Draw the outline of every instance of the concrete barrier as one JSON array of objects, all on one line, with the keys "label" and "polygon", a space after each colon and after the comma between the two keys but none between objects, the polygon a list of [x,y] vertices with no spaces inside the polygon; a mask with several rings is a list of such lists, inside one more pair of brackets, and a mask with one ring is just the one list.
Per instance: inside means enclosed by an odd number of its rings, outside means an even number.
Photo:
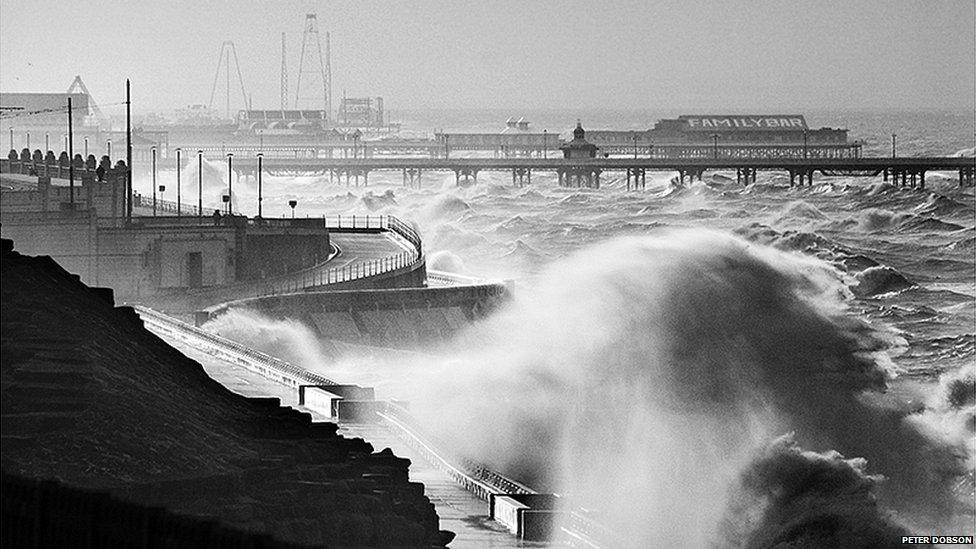
[{"label": "concrete barrier", "polygon": [[505,526],[509,531],[525,541],[551,541],[558,520],[563,513],[556,510],[559,497],[553,494],[533,494],[493,494],[489,501],[490,507],[489,514],[490,518]]}]

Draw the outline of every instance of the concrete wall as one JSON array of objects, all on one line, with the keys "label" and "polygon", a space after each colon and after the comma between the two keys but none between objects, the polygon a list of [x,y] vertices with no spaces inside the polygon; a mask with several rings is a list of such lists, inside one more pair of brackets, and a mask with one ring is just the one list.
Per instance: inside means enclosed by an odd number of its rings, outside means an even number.
[{"label": "concrete wall", "polygon": [[[71,193],[70,182],[66,179],[53,178],[45,175],[35,176],[5,173],[0,177],[5,187],[0,193],[0,213],[17,212],[55,212],[66,209],[71,201]],[[76,172],[74,191],[75,210],[94,209],[99,217],[108,218],[117,218],[124,215],[125,178],[121,170],[109,170],[105,175],[105,181],[98,181],[93,172],[78,168]]]},{"label": "concrete wall", "polygon": [[351,291],[308,292],[235,301],[211,308],[208,316],[218,316],[231,309],[240,308],[254,310],[274,318],[288,318],[300,320],[315,331],[319,338],[349,343],[401,348],[413,348],[429,342],[447,339],[465,328],[473,321],[483,317],[493,311],[508,299],[510,290],[502,282],[467,286],[385,289]]},{"label": "concrete wall", "polygon": [[279,231],[248,231],[245,237],[243,260],[239,274],[239,280],[254,280],[297,271],[325,261],[332,251],[327,229],[319,231],[303,230],[299,233],[294,232],[283,234]]},{"label": "concrete wall", "polygon": [[228,264],[227,243],[224,239],[214,238],[207,239],[195,238],[187,238],[181,239],[168,237],[160,240],[159,245],[159,256],[160,274],[159,287],[164,289],[189,287],[189,258],[191,253],[200,253],[202,261],[202,287],[219,285],[228,281]]},{"label": "concrete wall", "polygon": [[0,215],[0,232],[3,238],[11,239],[16,242],[19,251],[28,255],[51,255],[68,271],[79,275],[86,284],[97,286],[103,286],[98,279],[98,261],[96,252],[98,248],[98,236],[97,221],[93,212],[87,211],[77,212],[21,213],[11,212]]}]

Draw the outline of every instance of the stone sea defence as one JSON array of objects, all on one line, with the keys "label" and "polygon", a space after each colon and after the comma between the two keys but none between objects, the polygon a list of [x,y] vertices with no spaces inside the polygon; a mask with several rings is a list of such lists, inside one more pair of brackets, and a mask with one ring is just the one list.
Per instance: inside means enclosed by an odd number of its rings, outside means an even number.
[{"label": "stone sea defence", "polygon": [[[339,437],[333,423],[312,423],[309,415],[281,406],[277,399],[251,399],[236,395],[207,376],[202,367],[148,332],[132,308],[114,306],[111,290],[90,289],[47,257],[27,257],[14,251],[10,240],[3,240],[0,276],[2,304],[0,388],[4,397],[0,406],[5,539],[11,524],[34,518],[36,524],[60,524],[60,530],[97,540],[108,531],[134,539],[178,536],[180,530],[210,530],[205,526],[183,527],[198,520],[224,531],[256,536],[254,541],[239,546],[263,546],[260,541],[307,546],[361,546],[424,547],[445,545],[453,535],[438,530],[438,518],[421,485],[407,480],[409,461],[375,449],[363,440]],[[19,542],[46,544],[53,529],[18,529]],[[153,517],[174,514],[190,522],[130,519],[144,508],[157,508]],[[129,511],[114,513],[68,511],[107,503]],[[183,539],[181,546],[206,545],[204,538]],[[66,500],[87,502],[66,506]]]}]

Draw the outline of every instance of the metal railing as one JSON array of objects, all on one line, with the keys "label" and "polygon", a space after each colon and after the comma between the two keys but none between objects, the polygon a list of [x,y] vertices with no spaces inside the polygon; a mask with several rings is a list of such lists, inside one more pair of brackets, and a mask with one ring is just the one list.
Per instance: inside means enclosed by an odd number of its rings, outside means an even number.
[{"label": "metal railing", "polygon": [[407,241],[413,249],[385,257],[329,268],[328,261],[295,272],[257,281],[248,281],[212,288],[206,288],[190,291],[191,295],[207,295],[222,301],[296,293],[311,289],[352,282],[417,266],[424,258],[419,234],[408,225],[395,217],[386,215],[374,216],[339,216],[317,218],[279,219],[246,219],[247,225],[276,227],[313,228],[317,225],[332,231],[390,231]]},{"label": "metal railing", "polygon": [[294,387],[300,384],[335,385],[334,381],[310,372],[305,369],[191,325],[169,316],[143,306],[134,306],[134,308],[146,324],[185,340],[191,339],[203,350],[212,354],[223,355],[233,362],[256,370],[266,377],[268,372],[261,369],[272,370],[280,375],[269,378]]},{"label": "metal railing", "polygon": [[430,463],[453,478],[457,482],[481,499],[488,500],[491,494],[535,494],[533,490],[490,469],[483,465],[468,459],[455,456],[448,456],[447,452],[438,449],[429,436],[424,435],[411,414],[404,407],[388,401],[383,412],[378,413],[383,422],[394,429],[394,434],[417,451]]},{"label": "metal railing", "polygon": [[[534,490],[469,459],[459,457],[438,447],[429,436],[425,434],[409,411],[394,402],[388,402],[377,414],[381,423],[434,467],[447,475],[464,488],[481,499],[488,501],[492,495],[513,494],[536,494]],[[147,307],[136,306],[135,309],[151,331],[160,332],[194,343],[198,349],[249,369],[264,377],[295,389],[304,384],[330,386],[336,382],[274,357],[198,328]],[[620,545],[618,535],[580,510],[570,512],[570,519],[562,528],[575,545],[595,547]]]},{"label": "metal railing", "polygon": [[427,269],[427,278],[429,282],[444,286],[467,286],[487,284],[493,282],[487,279],[480,278],[457,274],[444,271],[438,271]]},{"label": "metal railing", "polygon": [[[176,201],[165,200],[160,198],[155,198],[155,208],[158,213],[179,215],[183,217],[198,217],[202,214],[197,205],[193,204],[183,203],[178,204]],[[154,209],[153,198],[138,194],[134,194],[133,205],[139,207],[150,209]]]}]

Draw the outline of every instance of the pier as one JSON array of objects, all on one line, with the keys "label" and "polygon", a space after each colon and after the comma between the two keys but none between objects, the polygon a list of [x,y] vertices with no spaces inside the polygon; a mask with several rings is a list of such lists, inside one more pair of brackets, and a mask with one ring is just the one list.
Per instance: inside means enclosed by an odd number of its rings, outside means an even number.
[{"label": "pier", "polygon": [[[588,158],[584,159],[544,158],[410,158],[304,159],[264,158],[263,169],[266,173],[281,175],[321,174],[349,183],[354,180],[367,185],[369,173],[382,171],[402,173],[404,186],[421,187],[424,172],[453,172],[458,185],[476,183],[480,171],[510,172],[515,187],[531,183],[532,174],[539,171],[555,173],[564,186],[599,187],[600,177],[605,171],[627,174],[634,180],[633,189],[642,188],[647,171],[677,172],[679,181],[699,179],[708,171],[736,171],[739,184],[754,182],[759,171],[789,174],[791,185],[810,185],[816,173],[827,176],[866,177],[883,176],[884,180],[924,189],[927,172],[940,171],[958,172],[960,186],[973,186],[976,159],[959,157],[780,158],[746,158],[717,156],[713,158]],[[255,174],[258,167],[258,158],[235,157],[234,166],[240,175]]]}]

